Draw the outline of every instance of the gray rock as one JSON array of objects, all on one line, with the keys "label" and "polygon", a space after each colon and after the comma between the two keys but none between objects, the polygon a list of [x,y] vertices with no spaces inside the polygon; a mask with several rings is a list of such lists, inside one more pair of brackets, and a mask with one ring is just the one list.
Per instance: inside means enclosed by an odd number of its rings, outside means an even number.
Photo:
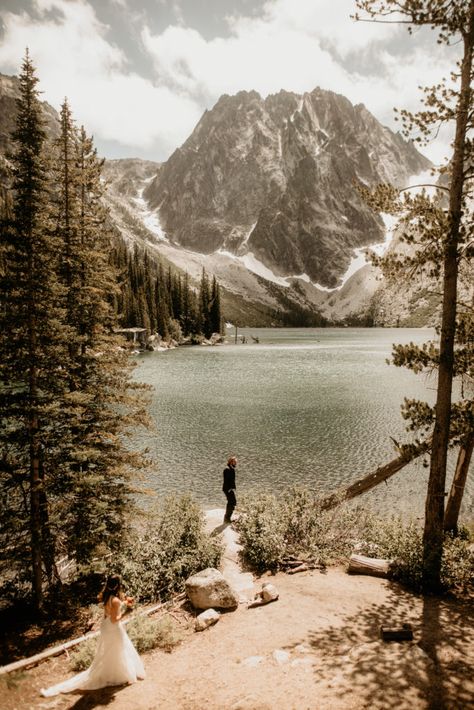
[{"label": "gray rock", "polygon": [[261,596],[263,601],[266,603],[277,600],[279,597],[279,593],[276,587],[272,584],[268,582],[264,582],[262,586]]},{"label": "gray rock", "polygon": [[205,113],[186,142],[173,153],[147,187],[144,194],[152,209],[158,209],[163,228],[174,243],[203,254],[210,254],[221,249],[240,255],[250,252],[278,275],[306,274],[314,281],[333,288],[349,265],[355,248],[382,241],[384,229],[381,220],[362,199],[354,183],[373,185],[383,182],[404,184],[408,176],[428,169],[429,163],[412,144],[379,123],[363,104],[353,105],[343,96],[317,88],[302,95],[284,91],[263,98],[255,91],[242,91],[234,96],[223,95],[213,108]]},{"label": "gray rock", "polygon": [[185,583],[186,593],[193,607],[197,609],[208,609],[212,608],[223,609],[235,609],[238,605],[238,597],[223,576],[218,570],[212,568],[208,568],[188,578]]},{"label": "gray rock", "polygon": [[202,631],[218,622],[220,618],[219,612],[211,608],[206,610],[197,616],[195,622],[195,631]]},{"label": "gray rock", "polygon": [[283,665],[289,662],[290,658],[290,654],[287,652],[281,649],[275,649],[272,654],[274,660],[275,660],[278,665]]}]

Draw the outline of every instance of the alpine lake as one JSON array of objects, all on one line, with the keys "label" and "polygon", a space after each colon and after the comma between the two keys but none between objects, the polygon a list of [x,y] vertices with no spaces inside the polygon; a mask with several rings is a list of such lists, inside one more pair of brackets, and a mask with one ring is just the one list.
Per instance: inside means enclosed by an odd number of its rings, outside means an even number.
[{"label": "alpine lake", "polygon": [[[205,508],[224,507],[225,499],[222,493],[222,471],[230,454],[237,455],[237,497],[257,491],[278,493],[295,484],[305,486],[320,495],[351,483],[398,456],[393,441],[408,442],[411,436],[399,411],[405,397],[434,403],[436,393],[436,376],[419,375],[387,363],[394,343],[422,343],[435,337],[432,329],[376,328],[255,329],[239,329],[236,343],[234,329],[228,329],[225,344],[213,346],[186,346],[159,352],[144,352],[137,356],[136,380],[152,385],[150,412],[156,424],[156,431],[138,432],[134,443],[148,448],[155,463],[146,475],[145,486],[162,498],[170,493],[189,493]],[[358,500],[384,512],[415,517],[423,515],[429,469],[421,457]],[[464,497],[464,510],[473,510],[474,484],[472,473]],[[453,473],[456,455],[456,450],[450,454],[447,490]]]}]

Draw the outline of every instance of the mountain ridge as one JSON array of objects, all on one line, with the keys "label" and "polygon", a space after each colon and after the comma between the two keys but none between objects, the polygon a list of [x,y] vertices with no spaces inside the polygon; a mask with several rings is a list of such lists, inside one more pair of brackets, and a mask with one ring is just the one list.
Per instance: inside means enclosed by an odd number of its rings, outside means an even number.
[{"label": "mountain ridge", "polygon": [[[111,212],[111,221],[131,249],[136,243],[164,262],[189,273],[191,279],[197,284],[203,269],[217,277],[223,290],[226,317],[242,325],[317,324],[327,317],[332,323],[363,318],[373,310],[373,297],[381,288],[380,275],[371,265],[354,272],[363,261],[361,244],[382,240],[385,232],[382,219],[363,206],[361,215],[350,201],[337,200],[347,187],[348,162],[364,184],[384,177],[402,180],[406,173],[428,163],[412,148],[401,167],[386,157],[406,148],[406,142],[377,121],[361,103],[355,106],[339,94],[316,89],[303,95],[283,91],[263,98],[255,91],[222,96],[211,110],[205,111],[193,132],[165,163],[126,158],[105,161],[104,177],[108,185],[105,200]],[[162,201],[157,203],[154,187],[159,184],[164,196],[179,203],[181,189],[206,193],[206,184],[200,185],[203,177],[226,188],[227,176],[218,174],[222,166],[229,170],[235,199],[231,207],[238,219],[230,221],[225,213],[221,222],[230,227],[223,240],[215,221],[215,207],[223,209],[214,193],[216,205],[201,199],[214,233],[203,220],[197,246],[183,245],[178,236],[166,227]],[[316,171],[315,160],[321,154],[318,185],[326,212],[327,244],[319,244],[314,259],[312,277],[307,272],[307,255],[302,253],[301,242],[306,240],[309,253],[313,247],[309,234],[304,233],[305,209],[314,217],[315,207],[307,199],[314,187],[306,178]],[[16,112],[17,78],[0,75],[0,177],[4,185],[8,184],[8,153]],[[369,151],[360,144],[356,130],[378,131],[377,159],[372,166]],[[58,135],[59,117],[54,108],[44,102],[49,135]],[[182,159],[198,154],[197,172],[182,173]],[[346,142],[337,143],[338,135],[328,136],[326,123],[334,120]],[[185,213],[182,226],[184,234],[195,225],[196,217]],[[212,250],[202,248],[199,238],[209,239],[209,234],[217,241]],[[232,119],[230,130],[234,158],[229,162],[228,127],[229,111]],[[291,233],[292,220],[301,227],[294,245]],[[366,218],[374,231],[360,232]],[[225,120],[216,123],[215,112],[216,106]],[[245,128],[243,134],[237,120],[240,110]],[[285,160],[275,161],[275,146]],[[247,156],[246,170],[241,171],[242,155]],[[326,268],[323,277],[317,269],[318,261]],[[176,184],[165,186],[171,172]],[[323,173],[327,165],[340,169]],[[228,194],[222,205],[227,209],[230,199]],[[384,147],[383,138],[389,140],[388,152]],[[249,108],[253,112],[251,121],[247,120]],[[318,127],[315,120],[316,108],[319,112]],[[258,178],[255,190],[252,184],[256,174]],[[211,163],[215,155],[217,171]],[[352,125],[352,133],[343,128]],[[342,189],[337,181],[347,183]],[[275,222],[280,229],[271,230]],[[283,209],[274,208],[278,201]]]},{"label": "mountain ridge", "polygon": [[285,277],[303,275],[327,288],[337,287],[351,260],[353,249],[383,241],[383,221],[366,206],[356,189],[356,184],[371,185],[389,181],[399,185],[411,175],[428,168],[431,164],[411,144],[379,123],[361,103],[355,106],[342,95],[317,88],[302,95],[284,91],[263,98],[255,91],[222,96],[211,110],[205,112],[190,136],[162,166],[160,173],[143,192],[151,207],[158,212],[164,230],[172,243],[207,254],[223,250],[237,256],[251,253],[278,276]]}]

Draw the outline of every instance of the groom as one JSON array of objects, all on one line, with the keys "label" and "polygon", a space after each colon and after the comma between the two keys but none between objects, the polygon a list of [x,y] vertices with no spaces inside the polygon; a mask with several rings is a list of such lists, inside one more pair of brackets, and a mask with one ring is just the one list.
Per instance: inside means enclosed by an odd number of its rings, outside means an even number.
[{"label": "groom", "polygon": [[228,460],[227,466],[223,472],[223,492],[225,493],[227,500],[227,504],[224,519],[224,523],[227,524],[231,523],[231,517],[237,503],[235,493],[236,486],[235,479],[235,471],[237,463],[237,460],[235,456],[231,456]]}]

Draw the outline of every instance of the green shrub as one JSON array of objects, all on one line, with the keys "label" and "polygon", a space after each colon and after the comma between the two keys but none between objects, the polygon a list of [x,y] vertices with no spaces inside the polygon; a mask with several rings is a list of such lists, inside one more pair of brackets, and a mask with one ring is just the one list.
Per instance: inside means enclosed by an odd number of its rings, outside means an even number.
[{"label": "green shrub", "polygon": [[97,646],[97,638],[91,638],[93,639],[88,639],[79,644],[78,649],[70,655],[69,663],[72,670],[78,672],[85,670],[90,666],[94,658]]},{"label": "green shrub", "polygon": [[250,500],[243,499],[242,508],[246,511],[240,517],[237,523],[244,556],[250,565],[257,569],[271,569],[276,567],[285,554],[285,521],[280,517],[281,506],[273,495],[263,494]]},{"label": "green shrub", "polygon": [[335,509],[322,511],[318,500],[305,488],[293,487],[279,498],[266,494],[259,494],[243,500],[242,505],[244,512],[237,523],[244,557],[251,566],[259,570],[279,568],[285,557],[292,555],[304,558],[317,558],[324,563],[341,559],[349,554],[353,547],[354,539],[359,538],[365,523],[365,517],[360,510],[342,505]]},{"label": "green shrub", "polygon": [[168,614],[158,619],[153,619],[143,614],[133,618],[127,626],[127,632],[135,647],[140,654],[156,647],[162,648],[167,651],[170,651],[183,640],[183,633],[177,622],[175,622]]},{"label": "green shrub", "polygon": [[[404,521],[399,517],[394,517],[387,519],[372,517],[365,532],[365,543],[361,547],[361,551],[371,555],[376,554],[381,557],[395,561],[392,568],[393,577],[418,592],[422,587],[423,531],[421,525],[414,521]],[[454,589],[465,590],[474,582],[474,556],[469,550],[469,536],[465,533],[457,537],[446,535],[443,548],[443,554],[441,570],[441,582],[445,590],[450,590]]]},{"label": "green shrub", "polygon": [[170,651],[183,640],[184,636],[183,629],[169,615],[165,615],[158,620],[157,627],[157,646],[170,653]]},{"label": "green shrub", "polygon": [[[258,494],[242,501],[242,514],[237,524],[244,557],[251,566],[261,571],[265,569],[276,569],[282,565],[285,557],[292,555],[303,559],[316,558],[326,563],[347,559],[356,547],[361,554],[393,560],[393,577],[415,590],[421,590],[423,553],[422,528],[416,521],[403,521],[400,517],[382,518],[353,505],[342,504],[330,510],[321,510],[320,503],[307,489],[294,487],[278,498],[267,494]],[[441,580],[445,589],[467,589],[474,581],[474,555],[469,550],[469,531],[465,528],[458,537],[446,536],[441,571]]]},{"label": "green shrub", "polygon": [[474,584],[474,553],[469,550],[469,538],[465,536],[454,537],[451,535],[447,535],[444,542],[441,575],[441,579],[444,586],[448,589],[456,588],[463,591],[467,589]]},{"label": "green shrub", "polygon": [[399,517],[384,519],[373,516],[368,521],[364,536],[364,542],[360,547],[361,553],[393,560],[392,573],[394,578],[416,590],[421,589],[423,552],[422,537],[422,528],[414,521],[405,522]]},{"label": "green shrub", "polygon": [[149,602],[168,597],[173,591],[183,591],[185,579],[192,574],[207,567],[218,567],[222,553],[222,544],[217,540],[205,534],[203,513],[195,501],[188,495],[178,497],[170,497],[165,500],[162,508],[148,512],[142,532],[132,531],[114,559],[114,567],[122,576],[125,589],[139,600]]}]

